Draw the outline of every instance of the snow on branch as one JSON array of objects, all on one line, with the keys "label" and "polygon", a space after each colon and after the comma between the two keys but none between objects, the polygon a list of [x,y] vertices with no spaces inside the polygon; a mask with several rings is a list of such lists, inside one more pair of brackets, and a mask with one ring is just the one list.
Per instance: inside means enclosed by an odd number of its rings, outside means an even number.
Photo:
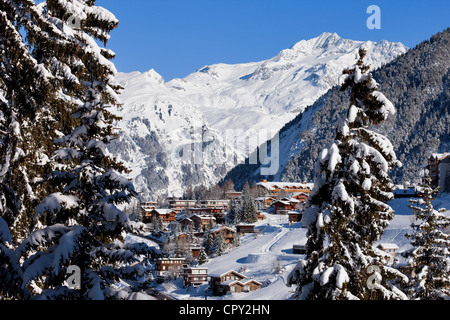
[{"label": "snow on branch", "polygon": [[41,204],[36,207],[36,211],[37,215],[42,215],[47,212],[54,213],[60,212],[62,208],[67,209],[75,208],[79,205],[78,202],[79,201],[78,197],[70,195],[64,195],[60,193],[55,193],[50,195],[41,202]]},{"label": "snow on branch", "polygon": [[46,246],[47,245],[54,240],[73,229],[62,224],[54,224],[56,225],[49,226],[43,229],[38,230],[33,233],[27,238],[17,247],[16,251],[20,256],[28,250]]}]

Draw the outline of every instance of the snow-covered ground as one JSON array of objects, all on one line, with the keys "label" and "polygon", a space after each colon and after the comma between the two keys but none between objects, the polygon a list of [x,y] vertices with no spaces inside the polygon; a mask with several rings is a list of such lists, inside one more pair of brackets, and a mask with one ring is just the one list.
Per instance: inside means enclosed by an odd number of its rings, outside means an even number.
[{"label": "snow-covered ground", "polygon": [[[307,229],[303,228],[301,223],[289,225],[287,216],[267,214],[267,219],[257,223],[256,229],[261,231],[259,235],[248,234],[241,237],[241,245],[233,249],[228,253],[213,259],[202,266],[208,267],[210,273],[221,273],[231,270],[240,272],[249,278],[253,278],[263,284],[262,288],[252,292],[231,294],[221,297],[214,297],[208,296],[209,299],[252,300],[282,300],[290,298],[295,288],[286,286],[286,278],[299,259],[302,255],[292,253],[293,244],[306,244],[306,233]],[[413,212],[408,207],[408,199],[396,199],[390,202],[391,207],[397,212],[379,243],[396,243],[399,247],[399,253],[409,248],[409,241],[404,235],[411,232],[410,224],[413,218]],[[204,299],[208,284],[199,287],[186,289],[182,285],[182,280],[180,276],[177,280],[159,285],[157,289],[177,299],[185,300],[194,299]],[[433,203],[436,209],[448,208],[447,214],[450,215],[450,194],[445,194],[437,198]]]}]

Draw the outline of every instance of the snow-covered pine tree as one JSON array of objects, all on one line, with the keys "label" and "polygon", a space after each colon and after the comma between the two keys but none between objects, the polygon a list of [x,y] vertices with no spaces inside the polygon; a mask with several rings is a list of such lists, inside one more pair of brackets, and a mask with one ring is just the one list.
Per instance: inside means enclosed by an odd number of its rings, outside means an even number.
[{"label": "snow-covered pine tree", "polygon": [[230,201],[230,205],[227,211],[226,218],[226,220],[227,224],[231,225],[235,225],[237,223],[238,213],[238,205],[234,199],[231,199]]},{"label": "snow-covered pine tree", "polygon": [[[42,6],[38,6],[32,0],[0,0],[0,7],[0,209],[0,216],[8,227],[11,238],[8,247],[4,241],[0,256],[9,256],[9,261],[0,261],[1,268],[10,268],[4,273],[1,269],[0,274],[5,274],[7,278],[0,277],[3,290],[7,289],[7,281],[11,281],[11,287],[14,292],[11,297],[21,298],[29,296],[27,292],[22,290],[20,271],[18,261],[12,262],[12,250],[27,236],[38,227],[33,218],[35,214],[34,208],[39,204],[47,190],[52,187],[42,182],[49,171],[48,160],[54,149],[53,140],[62,123],[58,117],[64,117],[68,112],[64,109],[59,111],[57,118],[51,115],[50,109],[63,106],[63,99],[57,93],[63,78],[52,73],[50,60],[71,50],[65,41],[59,37],[57,29],[53,29],[50,22],[41,14]],[[43,42],[48,46],[47,56],[42,49]],[[18,273],[12,276],[15,269]],[[4,296],[9,295],[3,291]]]},{"label": "snow-covered pine tree", "polygon": [[[49,118],[48,109],[50,104],[58,104],[54,89],[57,84],[55,78],[49,71],[49,66],[39,56],[39,48],[30,35],[35,30],[40,28],[45,22],[40,15],[36,14],[37,8],[33,1],[1,0],[0,5],[0,153],[0,198],[2,203],[1,214],[10,227],[14,245],[30,234],[33,228],[33,222],[34,208],[42,198],[40,194],[39,183],[48,172],[45,167],[46,160],[52,149],[52,141],[55,136],[53,131],[49,125]],[[27,34],[26,38],[21,34]],[[46,131],[46,135],[41,134]]]},{"label": "snow-covered pine tree", "polygon": [[203,246],[207,254],[210,255],[213,253],[214,247],[214,236],[212,233],[212,219],[210,219],[209,224],[206,231],[203,241]]},{"label": "snow-covered pine tree", "polygon": [[[407,281],[406,276],[385,264],[384,256],[373,248],[374,241],[378,240],[394,215],[394,210],[386,203],[393,198],[391,191],[393,186],[387,172],[399,164],[392,146],[387,138],[371,129],[395,113],[395,109],[391,102],[378,90],[378,85],[369,72],[369,66],[364,65],[365,49],[360,49],[358,62],[350,69],[344,70],[345,79],[341,90],[351,89],[351,103],[346,117],[336,131],[336,139],[320,153],[316,168],[315,186],[307,202],[303,222],[308,229],[308,235],[306,259],[301,259],[289,276],[289,283],[297,285],[295,297],[299,299],[402,299],[407,297],[395,285],[397,281]],[[370,275],[377,279],[376,283],[371,282]],[[375,270],[375,275],[369,272]]]},{"label": "snow-covered pine tree", "polygon": [[241,243],[240,240],[241,242],[240,237],[240,233],[236,233],[236,235],[234,239],[233,246],[236,247],[240,246]]},{"label": "snow-covered pine tree", "polygon": [[257,210],[255,202],[253,197],[252,196],[248,196],[244,201],[243,207],[243,211],[242,220],[248,223],[253,223],[257,222]]},{"label": "snow-covered pine tree", "polygon": [[153,234],[158,237],[162,235],[163,229],[164,229],[162,220],[159,215],[155,215],[152,217],[151,224],[151,229]]},{"label": "snow-covered pine tree", "polygon": [[[110,31],[117,27],[118,21],[109,11],[95,5],[94,0],[49,0],[38,5],[32,14],[39,15],[44,23],[28,37],[34,40],[44,62],[47,58],[52,64],[51,74],[59,76],[60,86],[53,86],[58,95],[64,98],[64,104],[53,106],[52,115],[61,124],[60,137],[56,141],[59,146],[50,162],[52,170],[47,180],[51,185],[50,194],[36,208],[37,216],[47,215],[46,224],[23,241],[16,250],[17,260],[23,260],[23,283],[21,287],[37,298],[47,299],[54,298],[95,299],[116,298],[129,298],[131,291],[115,289],[115,284],[121,279],[134,279],[143,273],[143,268],[139,261],[141,256],[150,254],[152,249],[143,244],[124,244],[124,234],[136,230],[124,212],[118,209],[117,205],[127,202],[136,195],[132,183],[120,175],[127,169],[111,157],[106,148],[107,144],[117,136],[113,131],[113,121],[117,119],[108,109],[119,104],[118,91],[121,87],[113,80],[116,70],[111,60],[114,56],[113,52],[99,46],[95,40],[100,40],[106,45]],[[70,289],[66,282],[68,267],[75,265],[81,270],[81,289]],[[52,51],[59,43],[65,46],[65,52]],[[48,43],[44,41],[51,31],[55,36]]]},{"label": "snow-covered pine tree", "polygon": [[5,220],[0,216],[0,296],[3,299],[27,298],[26,292],[21,289],[23,281],[23,273],[19,262],[17,261],[15,251],[11,248],[12,240],[12,236],[10,232],[9,227]]},{"label": "snow-covered pine tree", "polygon": [[411,240],[413,248],[403,253],[408,259],[408,269],[411,279],[408,285],[408,294],[411,299],[447,299],[450,295],[450,236],[443,231],[450,225],[450,218],[444,215],[445,209],[435,210],[432,204],[432,202],[439,190],[430,188],[431,179],[428,175],[426,178],[426,184],[422,186],[423,190],[423,197],[418,200],[409,200],[413,204],[409,207],[415,211],[415,222],[412,223],[413,233],[405,236]]}]

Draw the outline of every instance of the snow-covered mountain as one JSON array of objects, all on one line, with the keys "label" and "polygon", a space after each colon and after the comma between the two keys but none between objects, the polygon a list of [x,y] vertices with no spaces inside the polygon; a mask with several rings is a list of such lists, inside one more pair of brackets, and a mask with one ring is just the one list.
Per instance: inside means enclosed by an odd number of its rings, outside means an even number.
[{"label": "snow-covered mountain", "polygon": [[[202,184],[209,185],[218,181],[256,147],[255,143],[248,148],[249,140],[260,143],[269,138],[331,88],[337,84],[343,69],[354,64],[359,47],[364,46],[368,51],[368,62],[373,68],[377,68],[407,51],[406,47],[400,43],[355,41],[340,38],[337,34],[325,33],[310,40],[303,40],[265,61],[231,65],[219,64],[204,67],[182,79],[173,79],[167,83],[154,69],[144,73],[136,72],[118,75],[118,79],[125,89],[122,95],[123,106],[116,113],[124,119],[117,125],[123,129],[119,140],[110,147],[111,151],[122,159],[133,170],[131,174],[138,189],[154,198],[161,194],[180,195],[185,186]],[[259,140],[252,140],[256,134],[262,134]]]}]

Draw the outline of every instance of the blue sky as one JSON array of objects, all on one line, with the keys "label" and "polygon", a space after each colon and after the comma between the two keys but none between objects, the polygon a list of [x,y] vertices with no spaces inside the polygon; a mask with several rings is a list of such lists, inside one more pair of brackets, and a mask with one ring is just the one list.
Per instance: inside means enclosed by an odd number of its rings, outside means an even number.
[{"label": "blue sky", "polygon": [[[450,26],[450,1],[444,0],[377,1],[373,0],[340,1],[262,0],[97,0],[97,4],[106,8],[116,15],[120,22],[119,27],[112,32],[108,47],[115,51],[117,55],[115,62],[117,69],[122,72],[145,71],[153,68],[167,80],[174,78],[181,78],[206,65],[218,63],[239,63],[265,60],[272,57],[282,50],[290,47],[301,40],[313,38],[324,32],[335,32],[341,37],[356,40],[388,41],[401,42],[407,46],[412,47]],[[367,29],[366,22],[371,15],[365,12],[370,5],[377,5],[381,10],[381,29]]]}]

